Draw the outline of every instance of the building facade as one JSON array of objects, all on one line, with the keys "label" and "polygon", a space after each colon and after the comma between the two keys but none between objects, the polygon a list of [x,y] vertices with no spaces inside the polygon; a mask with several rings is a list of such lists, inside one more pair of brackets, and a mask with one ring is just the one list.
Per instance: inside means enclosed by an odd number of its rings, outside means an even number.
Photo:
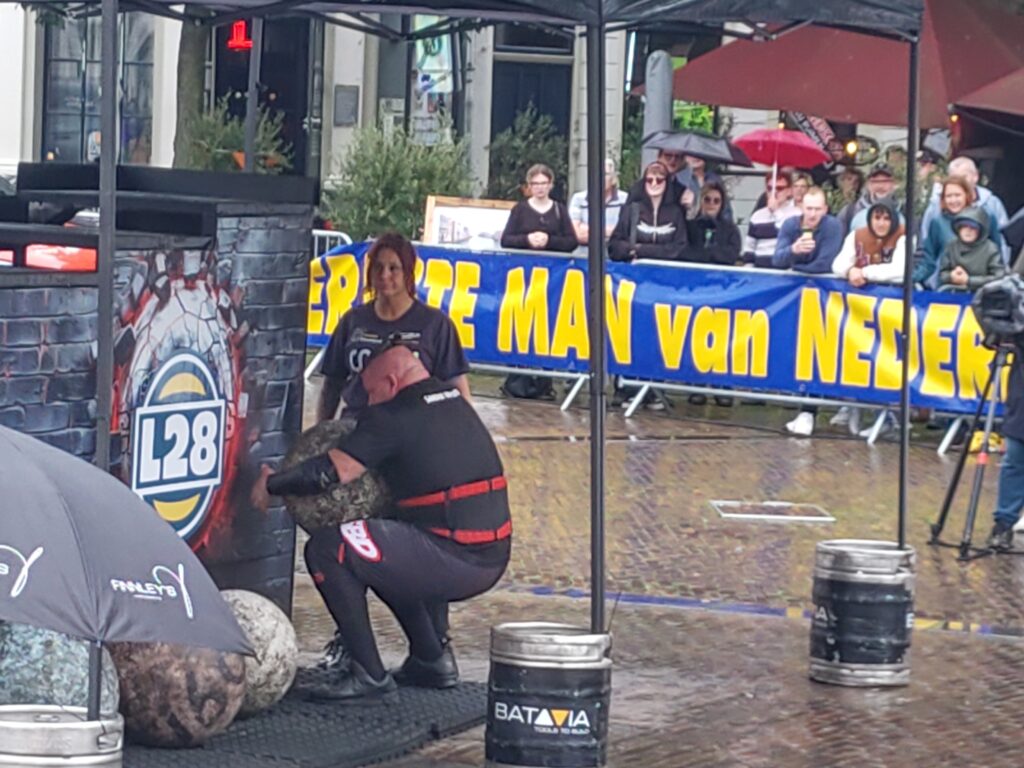
[{"label": "building facade", "polygon": [[[529,103],[551,116],[570,147],[570,192],[585,184],[586,131],[585,48],[581,35],[560,35],[504,24],[409,47],[342,27],[297,19],[277,19],[266,22],[260,88],[261,103],[285,115],[283,133],[292,147],[294,171],[329,179],[357,129],[378,122],[409,125],[425,141],[436,140],[438,108],[445,111],[470,144],[473,168],[482,188],[487,178],[489,142]],[[99,20],[45,20],[15,4],[0,7],[0,45],[5,52],[8,77],[0,79],[0,102],[5,118],[0,125],[0,175],[13,176],[19,161],[95,162],[103,144],[99,129]],[[119,162],[171,166],[174,160],[180,21],[132,12],[120,17]],[[241,22],[217,28],[206,55],[205,103],[224,98],[232,114],[243,114],[250,44],[248,24]],[[621,141],[626,33],[609,35],[606,62],[607,137],[612,148]],[[399,28],[400,18],[380,19]]]}]

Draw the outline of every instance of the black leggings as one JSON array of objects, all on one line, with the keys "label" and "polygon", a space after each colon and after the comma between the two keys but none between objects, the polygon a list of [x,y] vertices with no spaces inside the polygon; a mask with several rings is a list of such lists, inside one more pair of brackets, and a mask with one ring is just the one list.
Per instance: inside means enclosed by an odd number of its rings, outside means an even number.
[{"label": "black leggings", "polygon": [[330,612],[352,657],[375,679],[382,678],[385,671],[377,649],[368,613],[366,589],[371,588],[396,616],[409,640],[411,654],[426,661],[436,660],[442,653],[442,640],[447,632],[447,604],[479,595],[492,587],[504,573],[510,550],[510,540],[464,547],[402,521],[373,519],[317,529],[306,544],[305,557],[308,569]]}]

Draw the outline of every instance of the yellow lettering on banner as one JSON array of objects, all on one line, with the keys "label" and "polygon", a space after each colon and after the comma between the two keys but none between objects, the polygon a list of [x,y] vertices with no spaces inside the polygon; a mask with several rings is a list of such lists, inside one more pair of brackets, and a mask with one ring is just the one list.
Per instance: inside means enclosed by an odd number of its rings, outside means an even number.
[{"label": "yellow lettering on banner", "polygon": [[821,304],[821,290],[814,288],[805,288],[801,293],[797,331],[796,368],[796,379],[802,381],[814,380],[815,360],[821,382],[832,384],[837,380],[840,331],[844,310],[843,293],[829,292],[823,315]]},{"label": "yellow lettering on banner", "polygon": [[[414,267],[414,281],[417,286],[421,284],[424,278],[425,270],[425,261],[417,256]],[[366,284],[370,286],[369,273],[369,259],[366,259],[367,279]]]},{"label": "yellow lettering on banner", "polygon": [[655,304],[654,307],[659,346],[665,367],[670,370],[678,370],[681,365],[682,354],[692,313],[692,307],[684,305],[673,308],[664,304]]},{"label": "yellow lettering on banner", "polygon": [[974,399],[980,396],[988,379],[990,364],[995,353],[982,345],[983,335],[972,310],[963,313],[956,339],[957,376],[959,397],[965,399]]},{"label": "yellow lettering on banner", "polygon": [[[903,304],[901,299],[885,298],[878,303],[878,331],[880,342],[875,364],[874,381],[874,388],[894,391],[900,388],[902,360],[898,353],[902,319]],[[913,380],[918,374],[920,367],[918,316],[916,308],[911,307],[909,378]]]},{"label": "yellow lettering on banner", "polygon": [[451,289],[454,279],[454,271],[451,262],[441,259],[430,259],[426,264],[424,280],[423,284],[427,292],[425,303],[432,307],[440,309],[446,292]]},{"label": "yellow lettering on banner", "polygon": [[586,306],[586,290],[582,271],[575,269],[567,270],[555,323],[550,355],[557,357],[565,357],[570,349],[575,349],[578,358],[589,358],[589,341]]},{"label": "yellow lettering on banner", "polygon": [[321,334],[330,335],[334,331],[341,315],[348,311],[357,300],[359,287],[359,264],[351,253],[333,256],[314,259],[310,266],[309,310],[307,320],[307,331],[312,334]]},{"label": "yellow lettering on banner", "polygon": [[529,285],[525,285],[525,269],[520,267],[509,271],[506,280],[506,287],[500,307],[498,329],[498,350],[504,352],[512,352],[512,339],[514,333],[517,353],[528,354],[531,350],[531,336],[534,340],[534,352],[547,356],[549,331],[547,297],[549,273],[546,268],[531,268]]},{"label": "yellow lettering on banner", "polygon": [[922,328],[923,378],[920,390],[922,394],[946,398],[955,397],[955,384],[954,373],[942,366],[952,362],[952,340],[949,336],[956,328],[962,308],[958,305],[934,303],[927,307]]},{"label": "yellow lettering on banner", "polygon": [[613,359],[620,364],[627,365],[631,363],[631,330],[632,306],[637,283],[624,279],[619,282],[618,294],[614,296],[614,288],[611,275],[607,275],[605,284],[606,316],[606,323]]},{"label": "yellow lettering on banner", "polygon": [[470,290],[480,288],[480,266],[477,262],[465,261],[458,261],[455,268],[455,283],[449,307],[449,316],[453,323],[460,338],[460,342],[465,349],[475,349],[475,327],[471,321],[476,307],[477,295]]},{"label": "yellow lettering on banner", "polygon": [[733,321],[732,358],[732,373],[738,375],[750,375],[763,378],[767,376],[767,365],[769,353],[770,329],[769,317],[766,311],[736,310]]},{"label": "yellow lettering on banner", "polygon": [[693,330],[691,334],[691,352],[695,367],[701,373],[715,372],[723,374],[728,373],[730,322],[730,313],[728,309],[714,309],[706,306],[699,309],[694,319]]},{"label": "yellow lettering on banner", "polygon": [[868,324],[873,320],[876,301],[875,297],[865,294],[847,294],[848,313],[843,333],[841,383],[847,386],[867,388],[871,381],[871,362],[869,358],[873,351],[875,340],[875,329]]}]

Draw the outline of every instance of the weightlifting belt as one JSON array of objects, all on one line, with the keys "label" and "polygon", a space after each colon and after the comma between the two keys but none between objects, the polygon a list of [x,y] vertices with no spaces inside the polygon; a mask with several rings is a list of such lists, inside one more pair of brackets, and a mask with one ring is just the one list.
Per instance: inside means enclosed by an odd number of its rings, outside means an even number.
[{"label": "weightlifting belt", "polygon": [[490,543],[506,539],[512,535],[512,524],[510,519],[497,530],[452,530],[441,528],[427,528],[429,532],[455,541],[460,544],[468,545]]},{"label": "weightlifting belt", "polygon": [[448,502],[480,495],[507,488],[507,482],[503,475],[492,478],[454,486],[446,490],[401,500],[396,503],[399,508],[412,508],[447,504]]},{"label": "weightlifting belt", "polygon": [[[511,521],[507,520],[507,507],[502,506],[506,511],[494,523],[504,518],[501,525],[492,529],[472,529],[458,524],[460,515],[450,507],[450,503],[504,490],[508,487],[505,477],[500,475],[492,478],[454,486],[446,490],[396,501],[396,508],[403,510],[413,510],[426,507],[435,507],[436,511],[415,512],[399,518],[418,524],[431,533],[453,540],[460,544],[482,544],[495,542],[508,538],[512,531]],[[474,516],[478,523],[483,521]]]}]

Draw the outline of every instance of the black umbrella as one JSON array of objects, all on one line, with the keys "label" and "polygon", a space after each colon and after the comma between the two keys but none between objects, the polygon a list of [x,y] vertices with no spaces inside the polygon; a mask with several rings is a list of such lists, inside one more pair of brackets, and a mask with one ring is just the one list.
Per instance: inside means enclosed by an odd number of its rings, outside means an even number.
[{"label": "black umbrella", "polygon": [[729,163],[749,167],[753,165],[745,153],[724,138],[699,131],[685,131],[661,130],[648,135],[643,141],[643,148],[658,149],[682,153],[702,158],[707,161]]},{"label": "black umbrella", "polygon": [[115,641],[162,642],[204,647],[227,652],[252,653],[250,644],[206,570],[184,542],[156,512],[117,479],[86,462],[16,431],[0,427],[0,495],[4,508],[0,521],[0,619],[41,627],[99,643]]}]

